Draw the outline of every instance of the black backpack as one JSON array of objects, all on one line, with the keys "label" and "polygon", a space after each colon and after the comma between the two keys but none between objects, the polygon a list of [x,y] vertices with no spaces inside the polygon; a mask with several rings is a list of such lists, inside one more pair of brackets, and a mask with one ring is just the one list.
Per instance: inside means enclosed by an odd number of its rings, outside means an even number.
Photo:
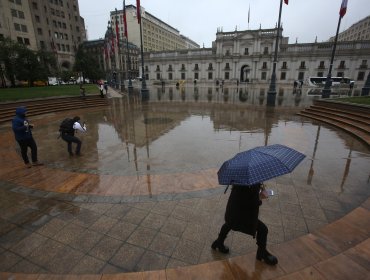
[{"label": "black backpack", "polygon": [[59,132],[64,133],[73,133],[74,131],[73,127],[74,123],[73,119],[67,118],[65,119],[64,119],[60,125]]}]

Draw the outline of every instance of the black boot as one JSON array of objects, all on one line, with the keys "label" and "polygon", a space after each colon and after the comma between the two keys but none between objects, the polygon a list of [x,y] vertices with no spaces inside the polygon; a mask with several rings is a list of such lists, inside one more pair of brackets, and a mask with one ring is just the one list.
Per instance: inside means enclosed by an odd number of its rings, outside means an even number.
[{"label": "black boot", "polygon": [[225,254],[229,253],[229,248],[222,243],[224,242],[220,242],[218,239],[214,241],[211,246],[213,250],[219,249],[218,250],[218,251],[224,254]]},{"label": "black boot", "polygon": [[269,253],[265,248],[258,247],[257,253],[256,255],[256,259],[260,261],[264,261],[266,264],[271,265],[276,265],[278,262],[277,258]]}]

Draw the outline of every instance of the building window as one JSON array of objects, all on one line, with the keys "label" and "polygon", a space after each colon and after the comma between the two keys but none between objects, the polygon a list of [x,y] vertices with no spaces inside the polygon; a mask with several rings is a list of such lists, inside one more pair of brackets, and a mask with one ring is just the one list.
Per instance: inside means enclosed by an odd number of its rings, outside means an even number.
[{"label": "building window", "polygon": [[[18,23],[14,23],[14,27],[16,31],[21,31],[20,25]],[[23,40],[22,41],[23,43]]]},{"label": "building window", "polygon": [[337,72],[337,77],[344,77],[344,73],[342,72]]},{"label": "building window", "polygon": [[17,37],[17,39],[18,43],[23,44],[23,39],[21,37]]},{"label": "building window", "polygon": [[245,48],[244,51],[244,55],[249,55],[249,53],[248,48]]},{"label": "building window", "polygon": [[324,77],[323,72],[318,72],[317,75],[319,77]]},{"label": "building window", "polygon": [[157,73],[156,76],[157,80],[160,80],[161,79],[160,74],[161,73]]},{"label": "building window", "polygon": [[344,69],[345,67],[345,61],[340,61],[339,67],[337,68]]},{"label": "building window", "polygon": [[267,62],[263,62],[262,69],[267,69]]},{"label": "building window", "polygon": [[160,68],[158,64],[156,67],[156,71],[160,71]]},{"label": "building window", "polygon": [[228,56],[230,55],[230,50],[226,50],[226,51],[225,55]]},{"label": "building window", "polygon": [[367,68],[367,60],[362,60],[362,62],[360,66],[360,68]]},{"label": "building window", "polygon": [[319,67],[317,68],[321,69],[324,69],[325,67],[325,65],[324,61],[320,61]]},{"label": "building window", "polygon": [[35,19],[37,23],[40,23],[40,17],[37,15],[35,15]]},{"label": "building window", "polygon": [[17,10],[13,9],[11,9],[11,13],[12,17],[17,17]]},{"label": "building window", "polygon": [[365,76],[365,72],[361,71],[362,72],[358,72],[357,80],[359,81],[363,81]]},{"label": "building window", "polygon": [[262,53],[267,54],[268,54],[268,47],[264,47],[264,52]]},{"label": "building window", "polygon": [[36,2],[32,2],[32,5],[33,9],[37,10],[38,8],[38,6]]},{"label": "building window", "polygon": [[41,49],[45,49],[45,42],[44,41],[40,41],[40,45]]},{"label": "building window", "polygon": [[198,64],[195,64],[194,69],[195,70],[199,70],[199,68]]},{"label": "building window", "polygon": [[209,63],[208,70],[213,70],[213,68],[212,63]]},{"label": "building window", "polygon": [[24,19],[25,17],[23,12],[22,11],[18,11],[18,16],[20,19]]},{"label": "building window", "polygon": [[185,71],[185,64],[182,64],[181,66],[181,70],[184,71]]},{"label": "building window", "polygon": [[229,72],[225,72],[225,80],[229,80]]},{"label": "building window", "polygon": [[266,72],[261,72],[261,80],[266,80]]},{"label": "building window", "polygon": [[42,34],[42,29],[41,28],[37,28],[38,35],[42,35],[43,33]]},{"label": "building window", "polygon": [[287,62],[283,62],[282,69],[287,69]]},{"label": "building window", "polygon": [[194,73],[194,79],[197,80],[199,79],[199,73]]},{"label": "building window", "polygon": [[230,68],[229,63],[226,63],[225,69],[229,70]]},{"label": "building window", "polygon": [[185,80],[185,73],[181,73],[181,79],[184,80]]},{"label": "building window", "polygon": [[21,28],[22,32],[27,33],[28,31],[27,30],[27,26],[25,25],[21,25]]},{"label": "building window", "polygon": [[301,61],[299,69],[300,68],[301,69],[305,69],[306,68],[305,63],[305,61]]},{"label": "building window", "polygon": [[168,71],[173,71],[172,66],[173,65],[169,65],[168,67]]},{"label": "building window", "polygon": [[299,72],[298,76],[298,80],[302,80],[303,82],[304,78],[304,72]]},{"label": "building window", "polygon": [[168,79],[171,80],[173,79],[173,74],[172,73],[168,73]]},{"label": "building window", "polygon": [[280,79],[281,80],[286,80],[286,72],[281,72]]},{"label": "building window", "polygon": [[210,72],[208,74],[208,79],[211,80],[213,79],[213,74],[214,73]]}]

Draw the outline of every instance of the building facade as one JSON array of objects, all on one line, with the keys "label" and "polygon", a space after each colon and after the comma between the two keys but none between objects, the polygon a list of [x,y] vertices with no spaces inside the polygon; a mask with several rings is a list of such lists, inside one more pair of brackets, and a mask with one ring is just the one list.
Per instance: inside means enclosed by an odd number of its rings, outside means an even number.
[{"label": "building facade", "polygon": [[14,41],[24,44],[34,51],[41,50],[55,52],[60,70],[71,70],[74,63],[75,54],[79,44],[86,40],[86,32],[84,23],[84,19],[80,16],[78,2],[77,0],[0,0],[0,38],[8,37]]},{"label": "building facade", "polygon": [[[207,48],[145,53],[145,71],[146,79],[154,81],[163,79],[163,80],[176,82],[180,80],[191,81],[197,80],[207,82],[223,81],[236,83],[236,81],[251,83],[269,83],[272,72],[277,29],[260,29],[254,30],[227,32],[217,31],[216,39],[212,44],[212,48]],[[329,42],[322,43],[288,44],[288,38],[282,36],[279,47],[276,73],[277,83],[291,83],[295,80],[304,80],[311,76],[321,76],[325,77],[328,73],[333,43]],[[370,40],[346,42],[338,42],[332,73],[332,76],[339,76],[348,77],[356,81],[358,85],[363,85],[369,72],[370,52]]]},{"label": "building facade", "polygon": [[[199,45],[190,39],[181,35],[179,31],[151,14],[145,11],[144,7],[141,7],[141,14],[143,37],[143,48],[144,52],[153,51],[159,51],[181,49],[185,49],[189,47],[194,48],[199,48]],[[126,12],[128,40],[137,46],[141,46],[140,39],[140,25],[138,24],[136,7],[132,5],[126,5]],[[110,12],[111,22],[115,24],[117,19],[121,38],[125,37],[124,36],[123,10],[119,10]]]},{"label": "building facade", "polygon": [[[338,34],[338,41],[353,41],[366,40],[370,40],[370,16],[367,16],[367,17],[361,20],[354,24],[350,27],[342,32]],[[335,37],[335,36],[330,38],[330,41],[334,41]]]}]

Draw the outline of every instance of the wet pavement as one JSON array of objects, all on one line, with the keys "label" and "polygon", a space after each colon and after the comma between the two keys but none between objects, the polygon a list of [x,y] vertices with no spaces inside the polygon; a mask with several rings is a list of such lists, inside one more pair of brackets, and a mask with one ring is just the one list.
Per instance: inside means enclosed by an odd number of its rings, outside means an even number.
[{"label": "wet pavement", "polygon": [[[297,112],[310,105],[318,95],[306,90],[294,93],[291,88],[280,88],[274,99],[268,98],[266,87],[217,88],[213,86],[151,88],[149,96],[144,100],[137,92],[110,99],[109,107],[43,115],[32,118],[35,124],[34,135],[38,145],[39,157],[46,166],[25,169],[17,152],[9,124],[1,126],[0,155],[1,159],[0,188],[0,271],[35,273],[111,273],[160,269],[206,262],[244,254],[256,250],[255,239],[233,231],[225,241],[232,253],[226,256],[212,251],[209,246],[218,235],[229,193],[223,194],[225,188],[217,183],[217,171],[223,162],[239,152],[258,146],[280,143],[292,147],[308,155],[293,173],[265,182],[277,194],[262,203],[260,217],[269,227],[268,244],[281,243],[313,231],[345,215],[368,198],[370,192],[369,173],[370,153],[368,147],[352,136],[334,127],[297,116]],[[87,124],[88,133],[78,135],[83,142],[82,157],[69,157],[64,142],[56,137],[59,124],[64,117],[77,115]],[[112,91],[111,97],[119,95]]]}]

